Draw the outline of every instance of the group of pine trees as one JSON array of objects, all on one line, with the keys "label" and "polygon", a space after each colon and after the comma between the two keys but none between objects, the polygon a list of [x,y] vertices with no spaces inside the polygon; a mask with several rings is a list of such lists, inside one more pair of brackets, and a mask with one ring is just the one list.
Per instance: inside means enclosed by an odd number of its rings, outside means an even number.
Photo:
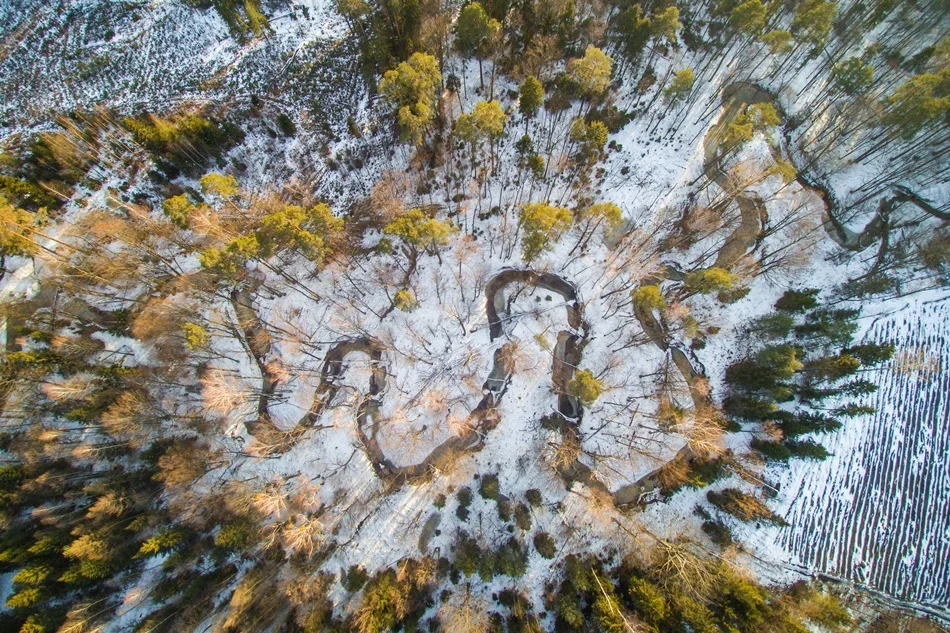
[{"label": "group of pine trees", "polygon": [[850,399],[873,393],[877,388],[876,383],[860,377],[860,372],[875,368],[892,357],[895,346],[885,343],[853,344],[852,338],[857,326],[858,310],[819,305],[818,289],[788,290],[776,303],[775,311],[756,320],[749,327],[749,333],[761,341],[747,357],[729,366],[726,371],[726,383],[731,391],[723,402],[726,413],[738,420],[764,424],[765,437],[755,437],[751,447],[771,460],[786,460],[792,457],[825,459],[827,450],[815,440],[801,438],[838,430],[848,418],[873,413],[874,409]]}]

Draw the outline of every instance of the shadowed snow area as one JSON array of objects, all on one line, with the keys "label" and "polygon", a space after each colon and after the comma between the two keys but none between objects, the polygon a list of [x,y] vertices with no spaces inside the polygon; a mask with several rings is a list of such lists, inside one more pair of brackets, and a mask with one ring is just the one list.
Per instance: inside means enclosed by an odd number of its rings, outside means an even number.
[{"label": "shadowed snow area", "polygon": [[0,8],[0,132],[49,120],[56,112],[105,105],[125,111],[146,109],[154,111],[186,101],[220,103],[254,94],[292,103],[310,97],[324,104],[327,113],[344,111],[340,106],[352,102],[355,86],[348,79],[359,75],[347,67],[355,61],[345,40],[339,39],[343,32],[341,17],[331,12],[328,0],[311,0],[278,6],[268,12],[270,31],[240,42],[214,8],[198,9],[177,1],[137,2],[102,2],[90,0],[5,0]]}]

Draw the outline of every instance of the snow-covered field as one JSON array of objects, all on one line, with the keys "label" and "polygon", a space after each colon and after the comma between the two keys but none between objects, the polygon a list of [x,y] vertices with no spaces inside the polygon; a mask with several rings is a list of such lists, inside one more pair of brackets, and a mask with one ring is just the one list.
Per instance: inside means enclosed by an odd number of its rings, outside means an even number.
[{"label": "snow-covered field", "polygon": [[877,393],[865,397],[865,403],[877,407],[876,415],[857,418],[827,441],[832,455],[823,463],[799,462],[787,475],[780,498],[791,526],[777,534],[776,542],[804,566],[864,583],[904,599],[945,607],[950,603],[950,301],[936,302],[914,301],[901,310],[877,318],[865,334],[866,341],[894,342],[897,347],[895,359],[869,377],[881,387]]}]

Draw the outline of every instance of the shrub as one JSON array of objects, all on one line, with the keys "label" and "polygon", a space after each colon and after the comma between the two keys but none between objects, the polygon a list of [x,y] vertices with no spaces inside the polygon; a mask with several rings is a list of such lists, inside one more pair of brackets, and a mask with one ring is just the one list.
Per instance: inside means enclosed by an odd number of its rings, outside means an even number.
[{"label": "shrub", "polygon": [[408,289],[400,289],[394,294],[393,303],[394,307],[404,312],[410,312],[415,309],[418,305],[415,295]]},{"label": "shrub", "polygon": [[513,537],[494,552],[494,568],[497,574],[518,578],[522,577],[526,571],[528,558],[526,549],[522,543]]},{"label": "shrub", "polygon": [[351,593],[357,592],[363,588],[369,579],[369,574],[363,566],[355,565],[351,565],[346,571],[341,574],[341,584],[345,590]]},{"label": "shrub", "polygon": [[595,377],[591,371],[584,369],[576,371],[572,379],[568,382],[567,389],[568,393],[578,399],[584,406],[589,406],[595,402],[601,394],[603,389],[603,384]]},{"label": "shrub", "polygon": [[540,490],[536,489],[530,489],[525,492],[525,497],[529,504],[533,507],[539,507],[542,503],[542,496]]},{"label": "shrub", "polygon": [[497,500],[499,495],[499,483],[497,475],[493,474],[481,476],[479,492],[482,498],[486,499]]},{"label": "shrub", "polygon": [[708,491],[707,500],[713,505],[721,510],[730,514],[743,521],[753,521],[762,520],[774,523],[778,525],[785,525],[784,519],[774,513],[758,499],[735,488],[727,488],[720,492]]},{"label": "shrub", "polygon": [[459,519],[465,522],[470,514],[468,509],[472,501],[472,493],[471,489],[467,487],[463,487],[458,492],[456,496],[458,502],[458,506],[456,510],[456,514]]},{"label": "shrub", "polygon": [[532,520],[530,509],[524,503],[519,503],[516,507],[514,513],[515,523],[521,530],[526,531],[531,530]]},{"label": "shrub", "polygon": [[640,309],[649,311],[656,310],[663,310],[665,307],[665,300],[659,285],[643,285],[631,292],[631,298],[635,306]]},{"label": "shrub", "polygon": [[730,546],[733,542],[730,528],[726,524],[721,521],[706,520],[702,523],[701,528],[704,533],[710,538],[712,542],[722,548]]},{"label": "shrub", "polygon": [[776,310],[788,313],[803,313],[816,307],[818,304],[817,296],[819,293],[819,289],[805,289],[801,290],[788,290],[779,298],[775,304]]},{"label": "shrub", "polygon": [[534,537],[533,541],[535,549],[543,558],[548,559],[554,558],[557,552],[557,547],[553,536],[546,532],[539,532]]},{"label": "shrub", "polygon": [[707,293],[728,291],[737,283],[738,277],[734,274],[723,268],[714,267],[687,273],[684,279],[684,288],[689,292]]}]

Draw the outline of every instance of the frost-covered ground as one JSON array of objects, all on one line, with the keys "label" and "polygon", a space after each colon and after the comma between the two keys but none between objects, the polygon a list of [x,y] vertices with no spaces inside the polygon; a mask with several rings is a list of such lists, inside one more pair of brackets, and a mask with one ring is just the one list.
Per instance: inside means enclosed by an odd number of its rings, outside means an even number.
[{"label": "frost-covered ground", "polygon": [[945,300],[934,302],[918,299],[902,308],[874,319],[864,336],[866,341],[893,342],[897,347],[896,357],[885,367],[872,373],[869,378],[881,386],[879,391],[863,399],[878,410],[874,416],[858,418],[828,441],[832,455],[824,464],[799,463],[789,472],[776,472],[785,485],[779,499],[792,526],[775,536],[776,544],[787,549],[803,565],[868,584],[899,597],[945,607],[950,601],[950,384],[950,304]]},{"label": "frost-covered ground", "polygon": [[239,42],[214,8],[196,9],[174,0],[114,2],[90,0],[2,0],[0,8],[0,136],[45,123],[64,111],[102,106],[113,107],[126,114],[141,111],[158,112],[188,102],[223,104],[245,101],[253,95],[273,99],[294,113],[303,108],[335,121],[359,99],[359,74],[350,40],[344,37],[342,19],[331,11],[329,0],[264,3],[272,31],[246,42]]},{"label": "frost-covered ground", "polygon": [[[0,136],[43,124],[65,109],[107,105],[123,111],[160,110],[189,101],[242,104],[258,94],[300,123],[323,118],[336,122],[351,111],[370,133],[377,113],[369,108],[341,23],[320,0],[277,4],[268,11],[273,34],[240,44],[213,10],[193,10],[179,3],[0,0]],[[510,535],[493,502],[475,496],[468,521],[457,521],[455,494],[461,486],[478,487],[478,476],[497,472],[502,493],[519,502],[531,487],[541,490],[545,504],[532,510],[533,530],[556,535],[562,550],[553,562],[534,556],[524,584],[538,601],[547,570],[566,553],[630,547],[613,522],[668,538],[683,534],[702,540],[694,510],[707,491],[686,490],[630,519],[612,512],[595,513],[582,485],[568,490],[544,461],[557,435],[536,424],[556,403],[550,380],[551,345],[566,322],[555,295],[529,287],[514,302],[507,337],[520,343],[515,375],[500,409],[502,419],[479,452],[428,482],[388,494],[354,439],[354,411],[370,380],[365,356],[350,356],[340,395],[314,432],[276,459],[240,458],[222,477],[270,482],[287,498],[304,489],[333,510],[324,515],[324,529],[340,541],[327,571],[361,564],[374,571],[417,552],[446,553],[459,527],[494,545]],[[826,441],[834,455],[824,463],[794,462],[791,470],[769,469],[765,477],[783,485],[776,503],[792,525],[782,531],[733,524],[740,542],[766,563],[758,567],[767,578],[779,579],[786,562],[868,583],[901,598],[946,605],[950,545],[947,392],[950,357],[947,304],[916,302],[868,327],[866,340],[898,341],[898,361],[872,376],[883,388],[869,400],[880,410],[874,418],[858,419]],[[288,374],[273,409],[278,427],[290,429],[311,404],[325,350],[340,338],[368,332],[392,348],[386,359],[390,382],[382,404],[382,449],[398,464],[412,463],[450,435],[478,400],[497,343],[489,340],[484,309],[484,281],[512,262],[489,245],[458,239],[440,261],[424,255],[411,286],[421,307],[378,320],[401,273],[389,258],[377,258],[356,269],[340,261],[306,284],[329,302],[317,305],[295,292],[257,298],[261,318],[299,336],[282,338],[274,355]],[[585,461],[614,490],[664,463],[684,442],[677,434],[630,435],[647,429],[664,354],[648,343],[614,351],[618,329],[635,328],[630,310],[604,299],[610,291],[610,252],[598,244],[582,258],[570,256],[571,235],[539,262],[576,284],[592,328],[581,365],[607,377],[604,398],[584,417]],[[719,111],[697,116],[738,70],[727,66],[702,92],[674,134],[658,142],[652,119],[641,117],[610,138],[619,145],[603,163],[608,175],[595,194],[622,207],[627,222],[649,234],[678,216],[703,168],[703,136]],[[743,323],[768,311],[783,289],[793,285],[832,287],[855,270],[828,260],[838,249],[823,233],[816,194],[773,176],[752,186],[775,220],[804,208],[802,224],[818,241],[798,267],[757,278],[748,297],[728,307],[697,297],[689,308],[705,328],[719,328],[696,353],[719,397],[724,369],[743,350]],[[287,174],[312,182],[311,166],[328,176],[316,189],[336,206],[368,192],[384,171],[405,171],[408,150],[388,151],[375,138],[347,139],[325,147],[308,133],[292,140],[274,139],[259,124],[250,124],[246,141],[228,156],[247,165],[241,185],[263,193]],[[237,451],[254,444],[243,423],[254,414],[259,373],[238,339],[215,337],[215,371],[245,398],[222,409],[226,432],[217,446]],[[706,266],[740,218],[733,203],[706,237],[675,257],[681,265]],[[839,198],[847,202],[860,182],[887,167],[880,163],[842,168],[827,179]],[[760,135],[739,158],[753,172],[769,166],[770,146]],[[491,209],[514,185],[502,168],[478,206]],[[792,114],[807,86],[793,81],[778,97]],[[658,74],[692,63],[685,49],[657,63]],[[449,203],[438,194],[415,194],[407,182],[404,204]],[[464,108],[471,112],[477,68],[472,62],[461,72],[470,80]],[[636,262],[625,275],[633,281],[658,265],[654,260]],[[517,133],[499,142],[499,160],[511,159]],[[749,438],[745,433],[726,438],[727,447],[744,452]],[[419,536],[430,521],[442,527],[423,544]],[[904,370],[899,364],[921,351],[920,367]],[[715,484],[756,490],[755,484],[733,479]],[[323,150],[346,167],[330,174]],[[777,249],[791,234],[771,235],[765,245]],[[471,216],[477,203],[469,200],[453,210]],[[495,217],[480,228],[504,236]],[[938,201],[947,199],[946,187],[924,192]],[[224,304],[211,307],[223,320],[234,317]],[[350,152],[366,160],[353,169],[345,164]],[[484,589],[486,596],[506,584],[500,579]],[[497,95],[515,86],[498,79]],[[444,508],[433,504],[441,493],[449,497]],[[858,213],[852,225],[858,229],[866,218]],[[713,186],[697,200],[707,202]]]}]

